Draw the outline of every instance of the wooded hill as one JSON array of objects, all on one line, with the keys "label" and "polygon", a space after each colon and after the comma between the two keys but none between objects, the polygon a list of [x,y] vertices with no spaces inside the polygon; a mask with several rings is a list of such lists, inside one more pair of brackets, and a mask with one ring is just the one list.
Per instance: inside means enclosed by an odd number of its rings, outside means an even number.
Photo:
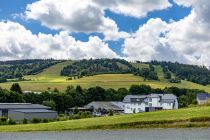
[{"label": "wooded hill", "polygon": [[34,60],[23,60],[5,61],[0,61],[0,82],[3,82],[7,80],[5,79],[10,79],[21,78],[25,75],[34,75],[39,73],[43,71],[43,69],[45,69],[60,62],[62,62],[61,60],[45,59],[47,60],[36,59]]},{"label": "wooded hill", "polygon": [[[132,74],[136,76],[140,76],[147,80],[154,80],[158,81],[162,79],[155,68],[160,67],[164,75],[164,79],[166,79],[172,83],[179,83],[183,80],[185,80],[204,85],[210,84],[210,71],[207,67],[201,66],[182,64],[178,63],[166,62],[151,61],[146,63],[138,61],[136,63],[132,63],[125,60],[117,59],[92,59],[88,60],[73,61],[67,65],[66,65],[61,69],[60,74],[62,76],[75,77],[84,77],[102,74]],[[35,60],[26,60],[4,61],[0,61],[0,82],[6,82],[7,79],[22,78],[27,75],[35,75],[42,72],[45,69],[49,67],[65,61],[63,60],[56,60],[50,59],[44,60],[39,59]],[[143,66],[145,67],[138,67]]]}]

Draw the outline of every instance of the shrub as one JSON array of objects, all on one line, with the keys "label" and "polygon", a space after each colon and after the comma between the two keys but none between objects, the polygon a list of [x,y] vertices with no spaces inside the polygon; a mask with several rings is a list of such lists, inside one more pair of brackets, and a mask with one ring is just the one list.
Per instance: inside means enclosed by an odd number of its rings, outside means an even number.
[{"label": "shrub", "polygon": [[27,124],[28,122],[28,121],[25,117],[23,120],[23,124]]},{"label": "shrub", "polygon": [[15,125],[16,123],[16,122],[10,119],[8,122],[8,125]]},{"label": "shrub", "polygon": [[41,119],[37,118],[33,118],[32,121],[32,123],[40,123],[41,121]]},{"label": "shrub", "polygon": [[48,123],[50,121],[47,119],[43,119],[43,123]]},{"label": "shrub", "polygon": [[113,110],[110,110],[108,114],[109,116],[113,116],[114,114]]},{"label": "shrub", "polygon": [[6,122],[7,120],[7,118],[5,117],[1,117],[0,120],[0,122]]}]

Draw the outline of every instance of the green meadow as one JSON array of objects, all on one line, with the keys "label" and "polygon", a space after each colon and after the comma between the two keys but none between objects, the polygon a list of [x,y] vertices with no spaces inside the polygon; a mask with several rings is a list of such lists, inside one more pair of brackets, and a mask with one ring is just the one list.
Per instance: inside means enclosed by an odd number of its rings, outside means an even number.
[{"label": "green meadow", "polygon": [[52,131],[75,130],[79,130],[102,129],[112,129],[135,128],[141,128],[172,127],[206,127],[210,126],[210,107],[206,107],[202,106],[204,107],[198,107],[182,109],[177,110],[159,111],[155,112],[143,113],[127,115],[119,115],[107,117],[101,117],[85,119],[73,120],[56,122],[37,124],[14,125],[2,126],[0,126],[0,132],[10,132],[33,131]]},{"label": "green meadow", "polygon": [[[100,86],[104,88],[112,88],[116,89],[121,88],[129,88],[131,85],[136,84],[144,84],[149,85],[154,88],[162,88],[174,86],[181,88],[198,89],[205,90],[206,92],[210,92],[210,86],[205,86],[191,82],[183,80],[182,79],[182,83],[171,83],[164,79],[162,68],[159,66],[155,66],[155,69],[158,74],[160,81],[144,80],[144,78],[130,74],[104,74],[87,77],[84,77],[79,79],[67,80],[69,78],[64,76],[60,76],[60,72],[63,68],[64,67],[72,63],[72,61],[65,61],[65,62],[57,64],[46,69],[42,72],[36,75],[25,76],[24,78],[30,80],[28,81],[23,81],[19,82],[19,83],[24,91],[44,91],[50,88],[52,91],[55,87],[56,88],[60,90],[65,90],[68,85],[77,86],[75,85],[80,85],[84,88],[94,87],[96,86]],[[14,82],[8,82],[6,83],[2,83],[1,82],[0,87],[4,88],[9,89],[13,83]],[[133,63],[134,66],[140,68],[144,68],[149,66],[146,64],[141,64]],[[123,65],[121,65],[121,67],[126,67]]]}]

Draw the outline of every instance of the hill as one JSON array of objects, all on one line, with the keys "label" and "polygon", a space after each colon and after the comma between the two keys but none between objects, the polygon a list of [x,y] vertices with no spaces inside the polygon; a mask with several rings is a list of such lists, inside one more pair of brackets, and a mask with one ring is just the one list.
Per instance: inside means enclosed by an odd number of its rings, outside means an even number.
[{"label": "hill", "polygon": [[[171,83],[170,80],[165,78],[164,67],[160,64],[140,63],[141,62],[125,64],[117,60],[116,62],[117,66],[121,72],[117,72],[113,71],[108,74],[98,73],[92,73],[92,76],[87,75],[83,75],[82,78],[77,78],[85,68],[80,69],[77,67],[77,72],[70,80],[69,77],[71,75],[65,76],[61,76],[63,70],[68,67],[74,63],[78,64],[78,61],[66,61],[58,62],[47,68],[43,69],[40,73],[33,75],[26,75],[22,78],[27,79],[27,81],[19,81],[19,83],[23,89],[23,90],[28,91],[43,91],[56,88],[60,90],[65,90],[68,85],[74,85],[72,86],[80,85],[85,88],[99,86],[106,88],[112,88],[117,89],[122,87],[127,88],[134,84],[144,84],[149,85],[154,88],[162,88],[169,87],[173,86],[181,88],[198,89],[205,90],[206,92],[210,92],[210,85],[204,85],[192,82],[186,79],[182,78],[180,83]],[[0,87],[9,89],[14,82],[7,82],[5,83],[0,83]],[[156,74],[159,80],[152,80],[148,78],[148,71]],[[133,73],[133,71],[129,71],[129,67],[133,69],[137,69],[137,72],[141,72],[141,74]],[[171,78],[175,78],[176,74],[169,70],[171,74]]]},{"label": "hill", "polygon": [[34,60],[23,60],[5,61],[0,61],[0,79],[6,79],[4,80],[11,79],[16,79],[16,78],[20,79],[25,75],[34,75],[40,73],[45,69],[60,62],[62,62],[61,60],[45,59],[47,60],[36,59]]},{"label": "hill", "polygon": [[55,122],[39,124],[16,125],[4,126],[0,126],[0,132],[12,132],[35,131],[50,131],[73,130],[79,130],[102,129],[112,129],[135,128],[147,128],[170,127],[209,127],[210,125],[210,107],[195,107],[193,108],[189,108],[176,110],[164,111],[152,112],[127,115],[119,115],[108,117],[103,117],[84,119]]}]

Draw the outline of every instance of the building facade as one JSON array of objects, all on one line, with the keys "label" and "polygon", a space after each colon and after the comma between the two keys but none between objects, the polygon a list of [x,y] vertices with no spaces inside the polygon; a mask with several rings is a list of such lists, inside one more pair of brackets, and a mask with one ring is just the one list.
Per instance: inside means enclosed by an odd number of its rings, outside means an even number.
[{"label": "building facade", "polygon": [[127,95],[124,99],[123,101],[124,105],[124,113],[128,114],[129,113],[149,112],[159,110],[165,110],[178,109],[178,101],[176,96],[172,94],[151,94],[147,95]]}]

